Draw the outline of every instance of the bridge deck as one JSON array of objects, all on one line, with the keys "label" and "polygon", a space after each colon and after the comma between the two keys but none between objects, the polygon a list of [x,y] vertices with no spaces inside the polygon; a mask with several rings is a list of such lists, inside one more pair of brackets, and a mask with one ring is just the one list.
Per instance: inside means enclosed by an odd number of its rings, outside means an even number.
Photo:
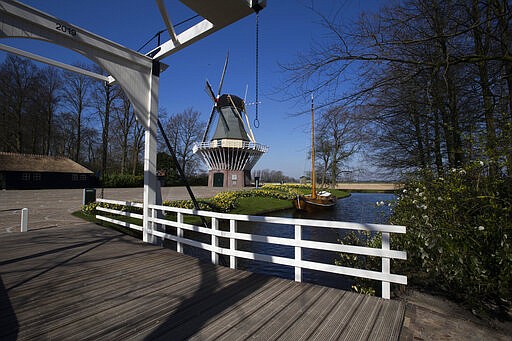
[{"label": "bridge deck", "polygon": [[145,244],[131,237],[91,224],[81,226],[43,229],[26,233],[0,234],[0,339],[139,339],[238,339],[256,338],[261,340],[282,339],[290,340],[309,339],[364,339],[387,340],[398,339],[404,315],[404,303],[365,296],[330,288],[265,276],[204,263],[196,259],[156,246]]}]

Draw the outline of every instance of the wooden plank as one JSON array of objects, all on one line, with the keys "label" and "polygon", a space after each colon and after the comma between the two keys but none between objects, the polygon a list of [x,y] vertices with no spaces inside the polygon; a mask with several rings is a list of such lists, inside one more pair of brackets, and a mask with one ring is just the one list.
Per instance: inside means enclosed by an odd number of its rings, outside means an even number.
[{"label": "wooden plank", "polygon": [[191,336],[190,340],[218,339],[223,337],[223,335],[243,321],[249,316],[258,311],[262,307],[275,299],[287,290],[292,285],[291,282],[275,278],[260,289],[244,299],[234,304],[222,314],[208,321],[208,325],[197,333]]},{"label": "wooden plank", "polygon": [[384,303],[381,313],[378,316],[375,324],[369,337],[369,339],[377,340],[381,340],[385,338],[394,339],[399,339],[402,323],[404,319],[405,309],[405,305],[398,301],[389,300]]},{"label": "wooden plank", "polygon": [[279,337],[280,339],[289,340],[308,340],[315,330],[330,313],[344,293],[342,291],[330,288],[327,289],[318,300],[316,300],[310,308],[305,310],[302,315],[294,321],[293,325],[286,329]]},{"label": "wooden plank", "polygon": [[246,339],[251,338],[262,329],[266,329],[268,324],[278,319],[278,315],[292,303],[298,300],[309,291],[312,290],[313,286],[305,283],[294,283],[290,288],[252,314],[248,316],[240,323],[223,335],[224,338],[229,339]]},{"label": "wooden plank", "polygon": [[332,311],[317,328],[310,338],[312,340],[332,340],[339,339],[344,330],[349,326],[352,317],[354,313],[363,300],[364,296],[348,292],[345,292]]},{"label": "wooden plank", "polygon": [[335,289],[260,275],[213,265],[167,249],[143,243],[135,239],[91,224],[80,227],[39,230],[0,236],[0,339],[139,339],[148,338],[205,340],[254,338],[265,339],[321,340],[347,338],[398,339],[404,311],[404,303],[360,295]]},{"label": "wooden plank", "polygon": [[349,340],[359,339],[363,340],[368,338],[371,332],[371,329],[375,323],[378,313],[381,309],[383,301],[379,298],[375,299],[375,297],[365,296],[358,307],[358,308],[353,314],[350,325],[344,331],[341,336],[341,338]]},{"label": "wooden plank", "polygon": [[301,318],[303,318],[305,313],[313,306],[316,301],[320,300],[323,295],[327,292],[327,288],[323,287],[312,287],[311,290],[305,292],[297,299],[287,306],[276,315],[276,318],[270,321],[266,324],[264,329],[259,330],[250,337],[263,340],[275,340],[280,338],[287,330],[291,330],[293,325]]}]

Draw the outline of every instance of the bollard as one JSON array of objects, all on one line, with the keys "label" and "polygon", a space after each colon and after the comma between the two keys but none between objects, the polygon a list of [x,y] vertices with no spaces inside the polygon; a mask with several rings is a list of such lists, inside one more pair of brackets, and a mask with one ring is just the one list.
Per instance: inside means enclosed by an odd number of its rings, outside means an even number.
[{"label": "bollard", "polygon": [[28,208],[23,208],[21,211],[21,232],[27,232],[28,230]]}]

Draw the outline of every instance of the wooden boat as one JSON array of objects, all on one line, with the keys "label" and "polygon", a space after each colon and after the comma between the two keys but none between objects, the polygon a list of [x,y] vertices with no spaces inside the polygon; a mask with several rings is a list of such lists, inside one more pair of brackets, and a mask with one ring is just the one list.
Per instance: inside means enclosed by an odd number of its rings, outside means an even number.
[{"label": "wooden boat", "polygon": [[315,211],[320,209],[331,208],[336,205],[337,198],[329,192],[323,191],[317,193],[316,190],[315,162],[314,132],[314,108],[313,95],[312,97],[311,107],[312,119],[312,152],[311,156],[312,164],[312,171],[311,175],[312,187],[312,193],[308,195],[298,195],[296,199],[293,200],[293,204],[297,210],[311,211]]},{"label": "wooden boat", "polygon": [[296,209],[306,211],[315,211],[321,209],[331,208],[336,205],[337,198],[329,192],[318,192],[315,198],[313,195],[299,195],[293,202]]}]

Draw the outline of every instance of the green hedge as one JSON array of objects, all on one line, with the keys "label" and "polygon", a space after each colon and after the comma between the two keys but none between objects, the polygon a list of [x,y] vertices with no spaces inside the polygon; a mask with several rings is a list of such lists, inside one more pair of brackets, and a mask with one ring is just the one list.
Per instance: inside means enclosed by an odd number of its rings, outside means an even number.
[{"label": "green hedge", "polygon": [[105,176],[102,180],[102,185],[107,188],[119,188],[138,187],[142,187],[144,184],[144,179],[143,175],[116,174]]}]

